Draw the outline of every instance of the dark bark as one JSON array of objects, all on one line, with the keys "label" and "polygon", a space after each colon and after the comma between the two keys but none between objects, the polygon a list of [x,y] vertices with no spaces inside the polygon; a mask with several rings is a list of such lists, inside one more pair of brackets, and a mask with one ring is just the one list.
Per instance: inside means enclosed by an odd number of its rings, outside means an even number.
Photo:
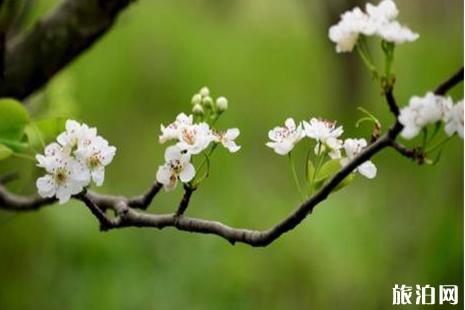
[{"label": "dark bark", "polygon": [[7,42],[5,53],[4,76],[0,84],[0,97],[13,97],[19,99],[23,99],[44,85],[60,70],[91,46],[106,32],[110,29],[119,13],[135,0],[66,0],[55,9],[49,16],[37,22],[29,31],[14,38]]}]

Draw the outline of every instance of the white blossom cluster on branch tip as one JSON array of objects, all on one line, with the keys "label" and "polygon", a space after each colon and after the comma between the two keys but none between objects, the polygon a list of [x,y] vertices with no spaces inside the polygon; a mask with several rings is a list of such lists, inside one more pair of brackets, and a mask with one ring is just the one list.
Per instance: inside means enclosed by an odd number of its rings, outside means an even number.
[{"label": "white blossom cluster on branch tip", "polygon": [[78,194],[83,191],[85,187],[89,186],[92,181],[99,187],[103,184],[105,173],[105,166],[111,163],[116,151],[115,146],[110,146],[106,140],[97,134],[96,128],[90,128],[85,124],[81,124],[73,120],[66,121],[66,131],[62,133],[57,137],[57,141],[46,146],[44,154],[36,155],[38,166],[46,170],[46,175],[37,179],[36,184],[39,194],[43,197],[56,197],[60,204],[67,202],[72,196]]},{"label": "white blossom cluster on branch tip", "polygon": [[[313,151],[316,156],[322,158],[327,154],[331,160],[338,160],[343,167],[367,146],[366,139],[354,139],[350,138],[345,140],[339,139],[343,133],[343,127],[338,125],[335,121],[318,118],[311,118],[309,122],[305,121],[297,123],[291,118],[286,119],[284,127],[276,127],[269,131],[268,136],[271,141],[265,144],[274,150],[277,154],[282,155],[289,154],[302,139],[307,138],[316,142]],[[355,170],[369,179],[376,177],[377,169],[371,161],[366,161]],[[341,152],[344,151],[345,157]]]},{"label": "white blossom cluster on branch tip", "polygon": [[203,87],[192,99],[193,109],[193,115],[188,115],[181,113],[176,117],[175,121],[167,126],[161,125],[161,134],[158,141],[162,144],[175,139],[175,144],[167,148],[165,152],[165,163],[158,168],[156,177],[158,182],[168,191],[175,189],[179,179],[184,183],[188,183],[194,180],[197,172],[191,160],[194,155],[204,154],[208,169],[210,157],[218,144],[220,144],[230,152],[233,153],[239,151],[240,147],[234,142],[240,133],[239,129],[233,128],[222,131],[213,127],[221,114],[227,110],[228,106],[228,100],[224,97],[219,97],[214,101],[207,87]]},{"label": "white blossom cluster on branch tip", "polygon": [[429,91],[424,97],[414,96],[409,100],[409,105],[401,109],[399,117],[399,121],[404,127],[400,135],[406,139],[411,139],[417,136],[427,125],[441,122],[441,121],[445,123],[445,131],[448,136],[451,136],[456,133],[463,139],[464,116],[463,99],[454,105],[452,99],[448,97],[436,95]]},{"label": "white blossom cluster on branch tip", "polygon": [[400,24],[396,19],[399,13],[395,3],[391,0],[383,0],[377,6],[367,3],[364,12],[358,7],[346,12],[341,15],[341,20],[336,24],[329,28],[329,36],[330,40],[336,43],[336,52],[348,52],[352,51],[358,40],[360,35],[369,36],[377,35],[387,42],[398,44],[414,41],[420,36],[413,32],[407,27]]}]

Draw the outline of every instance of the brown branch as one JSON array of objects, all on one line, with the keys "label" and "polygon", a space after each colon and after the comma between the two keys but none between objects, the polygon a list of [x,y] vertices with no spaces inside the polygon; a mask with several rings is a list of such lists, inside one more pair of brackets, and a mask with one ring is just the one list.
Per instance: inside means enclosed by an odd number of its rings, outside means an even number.
[{"label": "brown branch", "polygon": [[128,202],[128,206],[132,208],[140,209],[145,210],[149,207],[154,198],[159,192],[162,187],[162,184],[161,184],[156,181],[152,185],[147,192],[137,197],[131,198]]},{"label": "brown branch", "polygon": [[420,164],[424,164],[425,160],[425,154],[423,150],[419,147],[413,148],[409,148],[402,144],[396,141],[391,141],[391,146],[399,153],[403,156],[409,158],[413,160],[417,163]]},{"label": "brown branch", "polygon": [[89,209],[94,216],[99,220],[100,224],[100,230],[104,231],[111,227],[113,223],[112,222],[106,215],[95,203],[90,197],[85,194],[87,193],[83,193],[83,194],[77,196],[76,198],[82,201]]},{"label": "brown branch", "polygon": [[183,215],[189,204],[191,196],[195,189],[189,186],[186,186],[185,184],[184,188],[185,192],[176,212],[176,216],[180,216]]},{"label": "brown branch", "polygon": [[457,72],[439,86],[436,88],[435,93],[437,95],[443,95],[447,93],[450,89],[458,84],[463,81],[464,75],[464,70],[463,65]]},{"label": "brown branch", "polygon": [[30,197],[19,195],[14,194],[10,192],[2,185],[0,185],[0,209],[11,211],[19,212],[24,211],[32,211],[40,209],[42,207],[50,205],[57,201],[55,198],[44,198],[37,196],[32,196]]},{"label": "brown branch", "polygon": [[[278,224],[267,230],[263,231],[230,227],[220,222],[187,217],[182,215],[187,207],[193,190],[187,187],[183,198],[176,213],[156,215],[137,210],[130,206],[131,201],[139,201],[123,197],[104,195],[90,192],[73,198],[83,201],[99,221],[103,230],[127,227],[153,227],[161,229],[167,227],[173,227],[182,231],[218,235],[233,244],[239,242],[255,246],[267,246],[285,233],[293,229],[311,213],[315,207],[327,198],[331,193],[355,168],[375,155],[386,147],[392,147],[405,156],[411,157],[412,155],[408,149],[395,141],[395,139],[402,129],[402,125],[396,121],[389,131],[367,147],[330,179],[321,189]],[[53,203],[54,199],[50,200],[34,198],[26,198],[12,194],[0,186],[0,208],[21,211],[21,210]],[[389,105],[397,107],[396,101],[391,91],[386,93],[386,99]],[[144,197],[153,198],[156,186],[155,184],[140,200],[144,201]],[[112,219],[108,218],[105,213],[105,209],[111,209],[115,211],[116,217]],[[442,89],[449,89],[461,81],[461,79],[455,79]]]},{"label": "brown branch", "polygon": [[25,33],[7,42],[5,57],[4,79],[0,85],[0,97],[12,97],[23,99],[41,87],[58,72],[84,51],[90,47],[111,27],[119,13],[135,0],[65,0],[50,15],[36,23],[34,27]]}]

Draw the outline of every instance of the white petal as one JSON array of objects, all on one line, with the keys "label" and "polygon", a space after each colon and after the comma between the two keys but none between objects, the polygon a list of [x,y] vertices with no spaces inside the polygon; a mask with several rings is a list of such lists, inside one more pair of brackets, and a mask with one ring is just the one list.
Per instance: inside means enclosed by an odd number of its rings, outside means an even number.
[{"label": "white petal", "polygon": [[225,141],[223,144],[224,147],[228,149],[231,153],[234,153],[240,150],[241,146],[239,146],[233,141]]},{"label": "white petal", "polygon": [[45,175],[45,176],[38,178],[36,182],[37,189],[40,196],[45,198],[52,197],[55,195],[56,187],[56,185],[53,179],[50,175]]},{"label": "white petal", "polygon": [[409,140],[413,138],[418,135],[419,131],[420,133],[421,128],[412,126],[405,126],[402,131],[401,134],[402,137]]},{"label": "white petal", "polygon": [[69,201],[71,197],[72,194],[70,188],[67,186],[60,186],[57,188],[56,195],[57,199],[59,200],[59,204],[63,204]]},{"label": "white petal", "polygon": [[233,129],[228,129],[224,135],[227,140],[235,140],[240,134],[240,132],[238,128],[231,128]]},{"label": "white petal", "polygon": [[189,163],[185,165],[179,176],[180,180],[185,183],[189,182],[190,181],[194,178],[196,172],[194,166],[191,164]]},{"label": "white petal", "polygon": [[170,183],[173,175],[171,169],[169,165],[166,164],[159,167],[157,171],[156,178],[158,182],[165,185]]},{"label": "white petal", "polygon": [[293,130],[297,127],[296,126],[295,122],[293,118],[287,118],[285,121],[285,125],[288,129]]},{"label": "white petal", "polygon": [[176,145],[172,145],[174,146],[169,146],[165,151],[165,159],[167,162],[176,160],[180,160],[182,156],[181,149]]},{"label": "white petal", "polygon": [[370,179],[372,179],[376,176],[377,170],[376,166],[370,161],[365,161],[367,162],[362,163],[357,169],[359,173],[366,177]]},{"label": "white petal", "polygon": [[95,169],[94,169],[91,174],[92,175],[92,179],[98,187],[102,185],[104,181],[105,171],[104,167],[99,167]]}]

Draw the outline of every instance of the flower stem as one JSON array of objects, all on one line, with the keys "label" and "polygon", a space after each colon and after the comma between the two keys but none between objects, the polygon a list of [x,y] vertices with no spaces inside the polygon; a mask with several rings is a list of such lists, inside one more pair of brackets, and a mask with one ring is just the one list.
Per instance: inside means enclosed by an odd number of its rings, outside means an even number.
[{"label": "flower stem", "polygon": [[437,149],[442,146],[450,140],[453,136],[449,136],[451,137],[448,137],[442,141],[435,145],[425,150],[425,153],[429,153]]},{"label": "flower stem", "polygon": [[295,184],[300,194],[303,201],[305,200],[305,195],[301,188],[300,184],[295,167],[294,160],[293,162],[292,152],[289,152],[288,156],[291,170]]},{"label": "flower stem", "polygon": [[377,79],[378,77],[378,73],[376,68],[371,60],[370,53],[369,55],[368,47],[364,38],[360,38],[359,41],[360,42],[356,45],[356,49],[362,60],[369,70],[372,73],[374,78]]},{"label": "flower stem", "polygon": [[207,164],[207,170],[201,178],[194,182],[192,183],[196,186],[206,179],[208,177],[210,168],[210,158],[215,150],[218,144],[216,142],[207,153],[203,153],[205,157],[204,158],[204,159],[196,170],[197,170],[197,173],[200,172],[203,167]]}]

